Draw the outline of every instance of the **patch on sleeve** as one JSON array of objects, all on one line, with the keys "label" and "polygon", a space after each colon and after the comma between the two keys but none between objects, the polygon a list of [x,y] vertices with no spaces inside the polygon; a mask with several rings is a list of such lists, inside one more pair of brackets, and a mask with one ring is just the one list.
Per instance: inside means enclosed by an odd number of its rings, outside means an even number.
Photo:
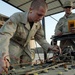
[{"label": "patch on sleeve", "polygon": [[12,25],[14,23],[9,19],[6,23],[10,25]]},{"label": "patch on sleeve", "polygon": [[12,25],[12,21],[9,21],[8,24],[11,25]]}]

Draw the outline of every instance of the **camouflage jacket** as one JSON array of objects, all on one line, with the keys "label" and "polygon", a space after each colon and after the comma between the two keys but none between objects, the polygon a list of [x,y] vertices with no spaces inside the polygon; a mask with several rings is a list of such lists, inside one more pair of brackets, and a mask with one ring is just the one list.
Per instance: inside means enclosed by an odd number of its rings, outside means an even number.
[{"label": "camouflage jacket", "polygon": [[[27,41],[31,41],[30,40],[33,36],[34,38],[41,46],[44,50],[45,51],[47,52],[48,47],[51,47],[52,48],[52,46],[50,46],[48,42],[44,39],[44,34],[41,23],[40,22],[36,23],[35,22],[33,26],[31,30],[30,28],[30,25],[28,21],[27,20],[28,12],[19,12],[14,14],[8,19],[10,20],[7,20],[5,24],[1,27],[0,32],[0,56],[2,56],[2,53],[6,53],[4,54],[7,55],[9,54],[9,49],[10,39],[12,42],[11,38],[12,39],[16,41],[23,46],[25,43],[27,39],[29,33],[31,32],[31,34],[29,36],[29,40]],[[29,45],[28,43],[27,45]]]}]

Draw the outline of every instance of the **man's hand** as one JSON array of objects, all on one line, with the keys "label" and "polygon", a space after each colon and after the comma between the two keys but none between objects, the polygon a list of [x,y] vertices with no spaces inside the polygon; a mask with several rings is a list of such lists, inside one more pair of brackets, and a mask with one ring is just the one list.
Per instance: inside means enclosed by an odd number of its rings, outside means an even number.
[{"label": "man's hand", "polygon": [[52,49],[52,51],[58,52],[60,50],[56,49],[58,48],[54,46]]},{"label": "man's hand", "polygon": [[8,73],[9,63],[7,59],[5,58],[0,58],[0,74],[2,74],[4,72]]},{"label": "man's hand", "polygon": [[75,27],[71,27],[70,30],[72,33],[75,33]]},{"label": "man's hand", "polygon": [[51,48],[48,48],[48,52],[49,51],[59,52],[59,50],[55,47]]},{"label": "man's hand", "polygon": [[60,36],[64,33],[61,32],[59,32],[54,35],[56,36]]}]

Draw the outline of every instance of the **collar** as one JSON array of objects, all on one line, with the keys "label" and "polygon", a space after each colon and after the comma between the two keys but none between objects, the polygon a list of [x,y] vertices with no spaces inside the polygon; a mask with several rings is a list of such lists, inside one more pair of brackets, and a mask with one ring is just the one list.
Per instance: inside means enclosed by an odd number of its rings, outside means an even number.
[{"label": "collar", "polygon": [[65,13],[64,17],[67,18],[72,17],[72,12],[71,15],[70,13],[67,17]]},{"label": "collar", "polygon": [[28,12],[24,12],[24,15],[22,16],[23,18],[21,21],[21,23],[26,24],[28,21]]},{"label": "collar", "polygon": [[30,30],[30,26],[28,20],[28,12],[24,12],[23,16],[22,17],[21,23],[29,30]]}]

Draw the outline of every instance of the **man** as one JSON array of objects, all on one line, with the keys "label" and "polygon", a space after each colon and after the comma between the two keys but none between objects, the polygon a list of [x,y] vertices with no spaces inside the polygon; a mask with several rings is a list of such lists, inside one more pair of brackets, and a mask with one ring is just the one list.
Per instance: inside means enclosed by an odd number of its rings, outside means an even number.
[{"label": "man", "polygon": [[[44,17],[48,7],[45,1],[43,0],[33,0],[29,9],[29,12],[21,12],[13,14],[9,19],[3,26],[0,30],[0,72],[1,74],[4,70],[7,74],[8,72],[8,67],[11,65],[21,63],[26,63],[26,64],[31,62],[32,61],[30,47],[29,48],[29,43],[30,39],[34,37],[35,40],[39,43],[46,53],[49,51],[46,51],[50,49],[51,50],[59,51],[55,48],[54,48],[48,44],[48,43],[44,38],[44,34],[43,32],[41,23],[39,21]],[[10,65],[9,63],[10,61]]]},{"label": "man", "polygon": [[[55,34],[56,36],[60,36],[64,34],[70,33],[74,33],[75,32],[74,29],[75,29],[74,26],[71,30],[71,32],[69,32],[68,23],[68,21],[73,20],[75,20],[75,14],[73,13],[72,12],[73,3],[70,1],[68,0],[64,2],[63,7],[65,14],[62,18],[60,18],[55,28]],[[75,50],[75,46],[72,44],[71,40],[67,39],[66,40],[62,40],[60,41],[60,45],[61,49],[62,49],[67,46],[72,46]],[[74,40],[73,38],[72,40]]]}]

